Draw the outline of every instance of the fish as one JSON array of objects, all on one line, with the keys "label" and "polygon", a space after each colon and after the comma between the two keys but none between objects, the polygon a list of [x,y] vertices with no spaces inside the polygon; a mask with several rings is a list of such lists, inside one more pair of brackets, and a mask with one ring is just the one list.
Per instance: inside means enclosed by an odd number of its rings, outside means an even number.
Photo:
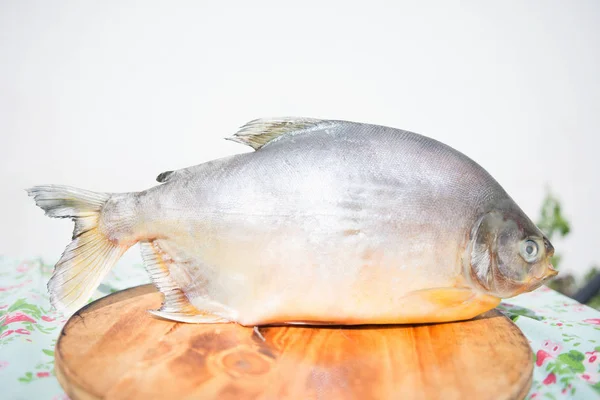
[{"label": "fish", "polygon": [[489,173],[466,155],[436,140],[404,130],[355,122],[297,117],[254,119],[228,139],[253,147],[254,151],[233,155],[183,169],[161,173],[157,178],[158,185],[137,193],[100,193],[59,185],[39,185],[26,190],[47,216],[74,220],[73,238],[56,264],[48,286],[52,306],[69,314],[83,306],[120,257],[132,246],[139,243],[143,262],[151,280],[164,297],[161,308],[149,312],[159,318],[188,323],[236,323],[246,326],[282,324],[350,325],[436,323],[471,319],[497,306],[502,299],[536,289],[558,273],[549,261],[554,252],[552,244]]}]

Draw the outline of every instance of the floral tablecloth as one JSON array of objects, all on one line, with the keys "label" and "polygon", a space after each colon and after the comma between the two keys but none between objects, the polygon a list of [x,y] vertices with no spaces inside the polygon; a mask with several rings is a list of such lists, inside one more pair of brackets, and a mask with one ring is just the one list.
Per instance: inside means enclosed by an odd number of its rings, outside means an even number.
[{"label": "floral tablecloth", "polygon": [[[503,302],[499,308],[515,322],[528,338],[534,353],[534,381],[527,399],[587,399],[600,398],[600,313],[545,287]],[[61,315],[50,309],[46,289],[46,285],[53,267],[38,260],[19,261],[0,257],[0,397],[4,399],[67,399],[53,373],[54,347],[61,328],[66,321]],[[142,266],[136,265],[131,267],[118,265],[95,294],[95,299],[112,292],[148,282],[148,278]]]}]

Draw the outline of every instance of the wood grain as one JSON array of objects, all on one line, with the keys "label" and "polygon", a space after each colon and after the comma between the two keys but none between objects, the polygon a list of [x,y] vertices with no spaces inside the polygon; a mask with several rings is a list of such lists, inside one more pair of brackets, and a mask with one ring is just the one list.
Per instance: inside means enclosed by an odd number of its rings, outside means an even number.
[{"label": "wood grain", "polygon": [[151,317],[145,310],[158,308],[162,296],[150,285],[144,285],[113,294],[84,307],[66,323],[56,347],[56,375],[71,399],[149,399],[156,398],[179,399],[209,398],[230,399],[392,399],[507,399],[524,398],[531,384],[533,363],[531,350],[525,337],[511,321],[494,310],[470,321],[440,324],[345,327],[301,327],[295,326],[261,327],[259,331],[264,340],[250,328],[232,324],[201,325],[176,323]]}]

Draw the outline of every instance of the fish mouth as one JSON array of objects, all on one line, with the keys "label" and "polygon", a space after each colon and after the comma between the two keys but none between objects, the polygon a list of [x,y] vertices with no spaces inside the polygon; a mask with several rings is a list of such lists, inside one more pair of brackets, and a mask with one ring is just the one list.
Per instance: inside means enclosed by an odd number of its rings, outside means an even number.
[{"label": "fish mouth", "polygon": [[[539,268],[541,267],[534,268],[533,274],[532,275],[531,280],[535,281],[542,280],[540,281],[545,281],[557,275],[559,273],[558,272],[549,261],[548,264],[544,267]],[[541,269],[540,274],[535,273],[537,268],[538,272],[540,268]]]},{"label": "fish mouth", "polygon": [[536,289],[549,280],[554,277],[558,274],[557,270],[553,268],[552,264],[548,264],[541,275],[542,276],[535,276],[531,278],[527,287],[527,291],[531,291]]},{"label": "fish mouth", "polygon": [[548,265],[543,274],[540,278],[537,279],[542,280],[540,281],[544,282],[554,277],[558,274],[558,271],[557,270],[553,268],[552,264],[548,264]]},{"label": "fish mouth", "polygon": [[548,267],[547,269],[545,277],[542,279],[549,279],[557,275],[558,274],[558,270],[554,269],[551,263]]}]

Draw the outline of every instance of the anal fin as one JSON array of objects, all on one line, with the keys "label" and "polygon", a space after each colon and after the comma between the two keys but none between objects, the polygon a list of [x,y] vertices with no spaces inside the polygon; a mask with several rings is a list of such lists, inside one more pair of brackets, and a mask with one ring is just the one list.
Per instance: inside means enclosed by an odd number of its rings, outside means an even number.
[{"label": "anal fin", "polygon": [[196,314],[175,312],[177,313],[169,312],[165,312],[158,310],[148,310],[149,313],[155,316],[169,320],[180,322],[191,323],[202,323],[206,324],[219,323],[227,323],[232,322],[224,318],[211,314],[203,314],[196,310]]},{"label": "anal fin", "polygon": [[152,242],[140,242],[141,253],[147,271],[156,287],[164,296],[163,304],[159,310],[149,310],[150,313],[158,317],[179,322],[196,323],[226,323],[231,321],[216,315],[200,311],[192,305],[184,293],[171,276],[170,269],[175,263],[166,253],[165,254],[153,240]]}]

